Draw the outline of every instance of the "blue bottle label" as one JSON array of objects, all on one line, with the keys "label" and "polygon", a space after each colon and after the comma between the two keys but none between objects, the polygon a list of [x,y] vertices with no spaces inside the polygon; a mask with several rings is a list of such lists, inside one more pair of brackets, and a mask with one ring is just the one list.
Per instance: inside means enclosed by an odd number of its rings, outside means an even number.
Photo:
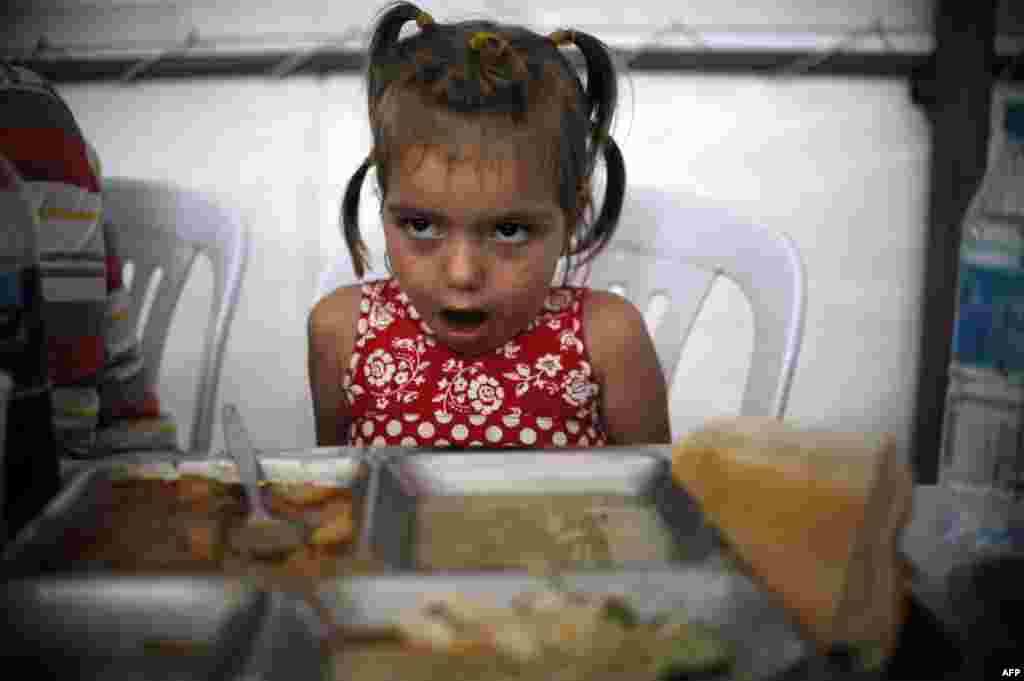
[{"label": "blue bottle label", "polygon": [[960,270],[958,315],[954,332],[953,349],[955,360],[966,366],[993,370],[1015,380],[1024,379],[1024,269],[1017,267],[999,267],[962,260]]},{"label": "blue bottle label", "polygon": [[19,308],[24,305],[21,282],[22,272],[20,269],[6,269],[0,271],[0,308],[13,307]]}]

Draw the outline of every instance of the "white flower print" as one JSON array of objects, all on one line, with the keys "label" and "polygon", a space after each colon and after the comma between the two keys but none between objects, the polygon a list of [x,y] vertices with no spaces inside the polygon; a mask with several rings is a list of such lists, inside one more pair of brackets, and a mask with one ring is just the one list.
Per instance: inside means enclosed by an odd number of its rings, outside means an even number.
[{"label": "white flower print", "polygon": [[394,311],[394,306],[387,303],[383,303],[376,301],[370,306],[370,327],[377,331],[383,331],[389,327],[394,320],[395,316]]},{"label": "white flower print", "polygon": [[383,299],[384,290],[386,282],[379,282],[372,285],[364,285],[363,290],[364,296],[360,303],[361,315],[357,323],[357,336],[356,347],[361,348],[365,347],[366,342],[377,337],[377,332],[386,329],[396,318],[406,318],[405,307],[397,307],[393,304]]},{"label": "white flower print", "polygon": [[504,391],[497,380],[481,373],[470,382],[468,394],[471,401],[471,406],[477,414],[487,415],[497,410],[504,401]]},{"label": "white flower print", "polygon": [[550,395],[556,395],[560,389],[560,383],[556,380],[547,380],[547,378],[555,378],[562,369],[560,358],[556,355],[548,354],[539,358],[534,365],[535,372],[527,365],[522,363],[516,364],[516,373],[508,372],[504,373],[503,377],[516,383],[515,394],[520,397],[527,393],[532,386],[544,390]]},{"label": "white flower print", "polygon": [[535,364],[535,368],[542,372],[549,377],[554,377],[563,369],[558,355],[546,354],[538,359]]},{"label": "white flower print", "polygon": [[591,380],[591,368],[588,362],[580,362],[580,369],[572,369],[562,381],[562,391],[563,399],[572,406],[580,406],[597,396],[600,386]]},{"label": "white flower print", "polygon": [[[422,359],[426,351],[426,343],[421,336],[415,340],[407,338],[395,339],[392,343],[393,354],[379,348],[373,351],[367,358],[364,367],[364,374],[371,388],[370,392],[376,399],[377,408],[386,409],[392,399],[404,404],[413,403],[418,397],[420,392],[414,388],[423,384],[426,380],[422,374],[431,363]],[[357,384],[349,388],[350,403],[363,392]]]},{"label": "white flower print", "polygon": [[357,398],[365,392],[361,386],[352,382],[353,375],[356,371],[361,357],[360,353],[355,352],[351,355],[349,370],[344,373],[342,384],[342,388],[350,405],[354,404]]},{"label": "white flower print", "polygon": [[[358,397],[359,397],[365,394],[364,389],[359,384],[345,385],[346,396],[349,404],[354,405]],[[346,376],[345,380],[350,382],[350,379]]]},{"label": "white flower print", "polygon": [[449,359],[442,366],[442,371],[446,374],[455,374],[451,377],[442,377],[437,384],[438,394],[433,397],[432,402],[441,402],[441,408],[434,413],[440,422],[447,422],[443,419],[450,420],[452,411],[463,413],[472,412],[479,415],[487,415],[499,408],[504,400],[504,391],[497,380],[482,373],[483,362],[477,362],[467,365],[461,360]]},{"label": "white flower print", "polygon": [[508,359],[515,359],[522,347],[510,340],[494,352],[498,355]]},{"label": "white flower print", "polygon": [[572,349],[581,355],[583,352],[583,344],[578,335],[580,331],[581,325],[578,319],[573,319],[572,329],[567,329],[562,332],[559,337],[561,349],[564,350]]},{"label": "white flower print", "polygon": [[561,320],[558,318],[553,318],[548,320],[547,325],[549,329],[555,330],[559,330],[561,327]]},{"label": "white flower print", "polygon": [[378,349],[369,355],[364,366],[364,373],[369,384],[374,387],[382,387],[387,385],[391,380],[396,371],[393,355],[382,349]]}]

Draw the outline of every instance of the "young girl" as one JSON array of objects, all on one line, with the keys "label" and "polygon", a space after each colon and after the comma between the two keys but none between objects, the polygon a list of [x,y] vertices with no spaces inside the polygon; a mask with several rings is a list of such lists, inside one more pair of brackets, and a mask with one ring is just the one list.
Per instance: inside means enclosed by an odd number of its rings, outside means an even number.
[{"label": "young girl", "polygon": [[[546,38],[523,28],[476,21],[442,25],[410,3],[397,3],[384,12],[376,25],[369,48],[368,101],[374,148],[349,182],[343,204],[344,233],[357,276],[364,276],[368,256],[357,223],[360,188],[370,166],[376,169],[390,278],[338,289],[317,303],[309,319],[309,368],[319,445],[438,447],[577,447],[670,441],[666,385],[641,313],[626,300],[610,293],[567,285],[568,276],[600,253],[615,231],[626,185],[622,156],[608,132],[616,102],[616,76],[607,47],[592,36],[576,31],[557,31]],[[599,156],[605,161],[607,190],[600,213],[590,220],[591,178]],[[561,47],[578,47],[586,62],[586,89]],[[419,31],[399,41],[400,30],[414,20]]]}]

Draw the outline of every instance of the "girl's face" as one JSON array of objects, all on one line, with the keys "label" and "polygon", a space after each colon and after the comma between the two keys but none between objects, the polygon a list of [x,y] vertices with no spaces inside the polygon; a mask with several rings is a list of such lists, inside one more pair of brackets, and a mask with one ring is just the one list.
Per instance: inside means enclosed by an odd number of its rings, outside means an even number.
[{"label": "girl's face", "polygon": [[460,354],[475,355],[492,351],[526,328],[542,308],[566,240],[566,221],[550,179],[525,160],[449,160],[443,148],[407,152],[394,164],[382,210],[386,246],[394,276],[424,321],[431,327],[438,339]]}]

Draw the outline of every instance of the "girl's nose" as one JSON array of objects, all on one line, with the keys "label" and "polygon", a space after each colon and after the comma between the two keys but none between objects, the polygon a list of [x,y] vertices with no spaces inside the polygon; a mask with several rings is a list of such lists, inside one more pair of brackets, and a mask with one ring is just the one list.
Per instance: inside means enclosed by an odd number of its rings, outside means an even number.
[{"label": "girl's nose", "polygon": [[485,273],[485,267],[484,258],[478,245],[473,243],[470,239],[457,239],[452,240],[449,244],[449,251],[446,263],[446,271],[447,283],[454,288],[474,290],[482,287]]}]

